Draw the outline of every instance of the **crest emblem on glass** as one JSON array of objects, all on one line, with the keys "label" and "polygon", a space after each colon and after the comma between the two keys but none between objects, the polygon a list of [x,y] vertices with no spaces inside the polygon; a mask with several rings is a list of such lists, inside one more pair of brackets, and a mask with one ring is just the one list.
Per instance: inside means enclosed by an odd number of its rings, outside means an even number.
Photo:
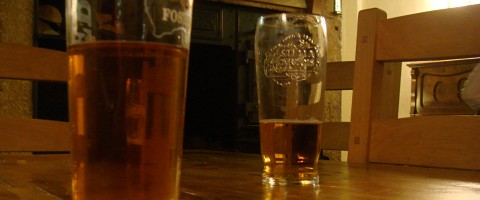
[{"label": "crest emblem on glass", "polygon": [[263,177],[263,183],[270,185],[287,185],[291,184],[312,185],[317,185],[319,180],[317,167],[320,154],[320,140],[323,118],[323,106],[325,87],[326,53],[327,47],[326,24],[324,18],[320,16],[308,14],[283,13],[263,16],[259,18],[256,29],[255,40],[256,73],[259,109],[261,151],[264,164]]}]

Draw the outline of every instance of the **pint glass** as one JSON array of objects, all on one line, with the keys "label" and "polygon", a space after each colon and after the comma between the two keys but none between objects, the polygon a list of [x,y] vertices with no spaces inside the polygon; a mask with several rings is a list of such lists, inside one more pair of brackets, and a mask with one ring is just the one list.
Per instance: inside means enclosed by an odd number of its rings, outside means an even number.
[{"label": "pint glass", "polygon": [[70,121],[73,126],[73,179],[72,183],[74,200],[113,199],[178,199],[184,118],[185,98],[193,0],[147,0],[133,1],[111,0],[66,0],[67,22],[67,43],[69,58],[69,101]]},{"label": "pint glass", "polygon": [[317,165],[320,153],[320,138],[322,126],[326,63],[326,25],[323,17],[309,14],[276,14],[260,17],[257,23],[255,39],[256,73],[259,109],[260,133],[261,151],[264,163],[263,178],[263,183],[271,185],[286,185],[291,184],[314,185],[318,184],[318,176]]}]

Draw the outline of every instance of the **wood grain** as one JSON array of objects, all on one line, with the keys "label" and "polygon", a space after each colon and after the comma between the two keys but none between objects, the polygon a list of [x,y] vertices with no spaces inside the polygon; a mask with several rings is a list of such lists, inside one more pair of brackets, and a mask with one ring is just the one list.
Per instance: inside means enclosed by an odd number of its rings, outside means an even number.
[{"label": "wood grain", "polygon": [[343,150],[347,151],[348,149],[349,136],[350,124],[349,122],[324,122],[322,128],[321,142],[321,146],[323,150]]},{"label": "wood grain", "polygon": [[291,0],[206,0],[204,1],[211,2],[218,2],[235,5],[245,6],[257,8],[268,9],[277,11],[288,12],[305,12],[305,11],[307,7],[305,1]]},{"label": "wood grain", "polygon": [[436,167],[443,167],[465,169],[480,169],[480,136],[479,132],[480,128],[480,117],[476,116],[458,116],[450,115],[448,116],[423,116],[391,120],[383,120],[375,121],[372,126],[371,142],[369,161],[372,162],[398,164],[403,164]]},{"label": "wood grain", "polygon": [[327,63],[326,74],[326,89],[329,90],[352,90],[353,88],[353,77],[355,61],[346,61],[344,62],[329,62]]},{"label": "wood grain", "polygon": [[62,122],[49,120],[29,119],[21,119],[0,117],[0,151],[27,151],[32,152],[37,151],[41,152],[48,151],[71,151],[72,139],[71,134],[72,130],[71,125],[67,122]]},{"label": "wood grain", "polygon": [[0,78],[10,78],[24,80],[36,80],[53,81],[64,82],[68,81],[68,57],[66,52],[26,46],[4,44],[0,43]]},{"label": "wood grain", "polygon": [[394,18],[379,22],[378,27],[378,44],[376,57],[382,61],[390,61],[427,60],[431,60],[464,57],[480,57],[480,37],[476,34],[480,32],[480,23],[472,23],[472,19],[480,19],[480,13],[479,11],[480,5],[473,5],[458,8],[441,10],[440,12],[427,12],[415,14]]},{"label": "wood grain", "polygon": [[386,13],[378,9],[362,10],[359,15],[357,34],[357,40],[355,66],[353,94],[352,99],[352,109],[349,142],[349,148],[348,161],[354,163],[366,163],[366,159],[368,155],[369,136],[370,126],[373,115],[372,113],[378,112],[373,105],[380,105],[380,97],[376,96],[372,96],[372,94],[379,94],[382,86],[374,83],[382,80],[383,67],[374,60],[375,55],[376,35],[377,22],[386,19]]},{"label": "wood grain", "polygon": [[[298,185],[271,187],[262,185],[261,180],[262,165],[261,156],[256,154],[245,154],[226,152],[202,151],[184,151],[182,162],[182,173],[180,187],[180,200],[246,199],[259,200],[290,199],[397,199],[399,200],[462,199],[468,200],[480,199],[480,171],[457,170],[393,165],[358,165],[332,161],[321,161],[319,166],[320,178],[320,185],[316,187],[305,187]],[[71,185],[70,154],[50,155],[0,154],[0,199],[25,200],[35,199],[42,200],[56,199],[61,200],[67,200],[72,198]]]}]

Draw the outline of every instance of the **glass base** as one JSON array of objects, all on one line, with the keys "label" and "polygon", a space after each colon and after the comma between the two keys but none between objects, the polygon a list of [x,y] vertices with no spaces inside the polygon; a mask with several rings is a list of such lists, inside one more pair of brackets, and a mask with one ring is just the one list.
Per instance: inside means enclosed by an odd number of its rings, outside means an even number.
[{"label": "glass base", "polygon": [[319,176],[311,177],[308,179],[288,178],[268,177],[263,176],[262,183],[265,185],[306,185],[317,186],[319,183]]}]

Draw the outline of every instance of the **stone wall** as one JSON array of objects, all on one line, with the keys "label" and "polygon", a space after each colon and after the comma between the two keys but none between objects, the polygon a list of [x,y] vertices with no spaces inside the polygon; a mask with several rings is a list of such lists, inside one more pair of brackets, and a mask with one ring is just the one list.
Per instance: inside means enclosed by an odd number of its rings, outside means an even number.
[{"label": "stone wall", "polygon": [[[341,15],[334,14],[333,10],[334,6],[334,0],[322,0],[320,7],[321,12],[320,14],[325,17],[327,25],[328,50],[327,55],[327,62],[341,61],[341,29],[342,31]],[[332,121],[336,122],[341,120],[341,91],[326,91],[325,108],[325,121]],[[335,160],[339,161],[341,158],[340,151],[330,150],[323,150],[323,155],[331,160]],[[340,77],[326,77],[329,78],[342,78]]]},{"label": "stone wall", "polygon": [[[16,44],[23,45],[32,46],[33,36],[32,37],[33,29],[33,0],[0,0],[0,43]],[[0,80],[0,116],[14,117],[31,118],[32,116],[32,83],[28,81]]]},{"label": "stone wall", "polygon": [[[334,0],[323,0],[320,5],[321,15],[325,17],[327,25],[328,53],[327,51],[327,62],[341,61],[341,25],[341,16],[333,13],[334,4]],[[325,121],[341,121],[341,91],[326,91],[325,108]],[[342,77],[332,77],[334,78],[340,78]],[[327,77],[327,78],[333,78],[331,77]]]}]

